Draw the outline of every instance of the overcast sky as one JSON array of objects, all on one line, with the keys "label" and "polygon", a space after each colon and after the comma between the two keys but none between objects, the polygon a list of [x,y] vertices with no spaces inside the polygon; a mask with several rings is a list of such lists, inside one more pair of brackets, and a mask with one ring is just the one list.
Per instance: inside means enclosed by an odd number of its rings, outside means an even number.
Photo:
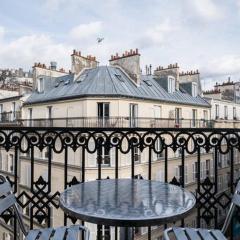
[{"label": "overcast sky", "polygon": [[[234,80],[239,80],[240,76],[240,0],[130,0],[33,0],[1,0],[0,7],[0,68],[16,68],[21,67],[26,70],[30,69],[34,62],[48,63],[53,60],[58,61],[58,66],[70,70],[70,55],[73,49],[81,50],[83,55],[91,54],[96,56],[101,65],[106,65],[111,55],[117,52],[121,53],[131,48],[138,48],[141,54],[141,65],[143,69],[146,64],[152,64],[154,69],[157,65],[166,66],[177,61],[183,70],[199,69],[204,80],[203,87],[209,87],[213,82],[222,81],[229,76]],[[99,37],[104,37],[104,41],[100,44],[95,40]]]}]

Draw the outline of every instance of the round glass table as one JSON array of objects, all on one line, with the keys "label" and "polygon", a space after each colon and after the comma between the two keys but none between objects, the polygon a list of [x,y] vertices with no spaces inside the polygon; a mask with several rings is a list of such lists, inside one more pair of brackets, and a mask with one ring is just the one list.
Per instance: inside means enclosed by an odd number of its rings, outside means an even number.
[{"label": "round glass table", "polygon": [[[154,226],[178,220],[185,216],[194,208],[196,201],[194,195],[187,190],[177,186],[157,181],[136,179],[106,179],[86,182],[73,186],[65,190],[60,196],[60,207],[69,215],[84,221],[101,225],[125,227],[123,229],[131,227]],[[122,239],[129,239],[126,236]]]}]

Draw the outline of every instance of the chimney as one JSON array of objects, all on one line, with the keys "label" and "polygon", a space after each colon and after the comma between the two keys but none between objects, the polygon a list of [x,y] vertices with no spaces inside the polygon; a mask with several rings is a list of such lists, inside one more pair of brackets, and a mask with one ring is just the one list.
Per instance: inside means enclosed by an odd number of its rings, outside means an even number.
[{"label": "chimney", "polygon": [[109,61],[110,65],[114,66],[118,66],[122,68],[131,78],[135,83],[139,85],[140,83],[141,70],[140,69],[140,54],[138,53],[138,49],[133,50],[131,49],[130,51],[126,51],[120,57],[117,52],[116,55],[112,55],[110,60]]},{"label": "chimney", "polygon": [[86,56],[88,57],[82,56],[80,51],[73,50],[73,53],[71,54],[72,64],[71,72],[77,74],[83,70],[85,68],[93,68],[97,67],[99,63],[96,59],[96,57],[90,55]]},{"label": "chimney", "polygon": [[175,87],[178,91],[179,87],[179,67],[177,63],[173,64],[168,65],[166,68],[164,68],[161,66],[157,67],[155,71],[154,70],[154,75],[158,77],[167,77],[171,76],[175,78],[176,87],[175,85]]},{"label": "chimney", "polygon": [[50,61],[50,69],[53,70],[57,70],[57,62],[52,61],[51,63]]}]

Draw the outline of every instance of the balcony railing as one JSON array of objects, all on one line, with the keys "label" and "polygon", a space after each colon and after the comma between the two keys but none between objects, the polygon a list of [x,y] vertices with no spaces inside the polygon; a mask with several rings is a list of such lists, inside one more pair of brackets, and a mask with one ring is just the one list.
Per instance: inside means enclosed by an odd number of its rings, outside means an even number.
[{"label": "balcony railing", "polygon": [[6,124],[13,123],[17,123],[18,120],[21,119],[21,112],[19,111],[11,111],[9,112],[4,112],[0,113],[0,124]]},{"label": "balcony railing", "polygon": [[105,118],[97,117],[72,117],[70,118],[54,118],[48,119],[44,118],[34,119],[18,119],[17,124],[21,126],[38,127],[91,127],[114,128],[126,128],[130,127],[153,128],[169,128],[198,127],[212,127],[214,122],[210,120],[198,119],[179,119],[179,120],[168,118],[145,118],[137,117],[139,118],[121,117],[103,117]]},{"label": "balcony railing", "polygon": [[[188,188],[195,194],[197,201],[196,210],[189,216],[173,224],[182,226],[203,227],[207,226],[217,228],[221,226],[224,215],[228,207],[237,181],[240,175],[240,130],[236,129],[188,128],[105,128],[71,128],[1,127],[0,132],[0,145],[1,149],[0,162],[0,171],[8,176],[23,212],[25,221],[29,228],[75,223],[76,219],[70,218],[60,210],[58,200],[60,192],[71,185],[90,180],[110,178],[139,178],[150,179],[168,182]],[[1,219],[0,234],[8,234],[14,239],[21,239],[18,226],[13,214],[9,211],[2,214]],[[114,227],[90,225],[92,239],[119,239],[119,229]],[[143,229],[136,229],[135,239],[150,239],[154,239],[161,236],[163,229],[172,224]],[[228,236],[233,237],[237,232],[235,219],[228,232]],[[219,161],[223,161],[223,165],[219,166]],[[228,156],[227,162],[223,156]]]}]

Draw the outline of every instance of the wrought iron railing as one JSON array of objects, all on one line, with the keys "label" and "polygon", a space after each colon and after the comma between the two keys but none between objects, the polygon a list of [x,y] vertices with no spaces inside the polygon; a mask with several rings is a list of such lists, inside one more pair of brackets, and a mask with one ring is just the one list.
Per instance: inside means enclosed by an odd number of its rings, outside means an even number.
[{"label": "wrought iron railing", "polygon": [[[240,129],[182,128],[72,128],[4,127],[0,129],[0,146],[1,150],[0,163],[0,171],[8,176],[23,212],[26,223],[30,228],[55,225],[66,224],[77,221],[65,215],[59,208],[58,198],[61,191],[74,184],[95,179],[116,178],[139,178],[160,180],[186,187],[196,195],[197,201],[196,211],[190,216],[176,223],[177,225],[199,227],[203,226],[220,227],[223,218],[231,199],[231,194],[240,175]],[[15,240],[20,238],[18,226],[12,214],[9,210],[3,214],[0,228],[0,233],[9,231]],[[111,239],[118,239],[118,228],[112,228],[101,226],[90,226],[92,237],[99,239]],[[144,230],[136,229],[135,240],[141,235],[141,239],[153,239],[161,236],[162,230],[171,224]],[[236,232],[235,219],[228,233],[231,238]]]},{"label": "wrought iron railing", "polygon": [[18,120],[21,119],[21,112],[19,111],[12,111],[8,112],[4,112],[0,113],[0,124],[15,123],[17,123]]},{"label": "wrought iron railing", "polygon": [[134,118],[126,117],[70,117],[68,118],[52,118],[48,119],[44,118],[26,119],[18,119],[17,124],[21,126],[36,127],[85,127],[120,128],[127,128],[131,127],[148,128],[180,128],[189,127],[196,128],[206,127],[210,128],[214,126],[214,121],[210,120],[200,119],[187,119],[181,118],[183,119],[167,118],[148,118],[138,117]]}]

